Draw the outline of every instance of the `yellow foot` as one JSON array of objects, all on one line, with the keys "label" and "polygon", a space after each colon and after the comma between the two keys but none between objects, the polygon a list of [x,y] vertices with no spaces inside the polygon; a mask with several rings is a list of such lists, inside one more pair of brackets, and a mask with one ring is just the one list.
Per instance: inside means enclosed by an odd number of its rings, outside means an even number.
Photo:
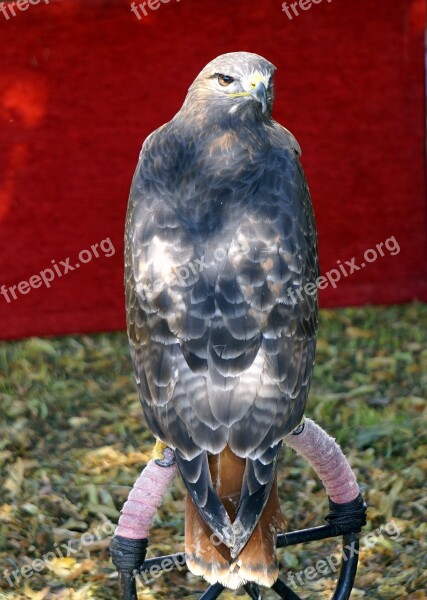
[{"label": "yellow foot", "polygon": [[163,460],[164,456],[164,452],[166,448],[168,448],[167,444],[165,444],[159,440],[157,440],[151,454],[151,459],[154,460]]}]

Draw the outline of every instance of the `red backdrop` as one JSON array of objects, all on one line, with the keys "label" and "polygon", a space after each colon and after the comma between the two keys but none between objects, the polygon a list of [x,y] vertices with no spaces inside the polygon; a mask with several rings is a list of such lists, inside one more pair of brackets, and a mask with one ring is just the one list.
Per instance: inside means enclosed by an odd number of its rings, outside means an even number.
[{"label": "red backdrop", "polygon": [[[354,258],[367,266],[320,291],[322,306],[409,301],[413,298],[427,299],[426,199],[425,195],[424,0],[323,0],[289,20],[279,1],[171,0],[138,21],[127,0],[42,0],[15,15],[0,13],[1,56],[0,85],[0,284],[6,292],[0,295],[0,314],[3,337],[117,329],[124,326],[122,275],[123,228],[128,190],[142,141],[154,129],[171,118],[180,107],[187,89],[197,73],[211,58],[226,51],[245,50],[262,54],[277,66],[275,117],[295,134],[303,149],[303,162],[310,185],[318,223],[321,264],[324,273]],[[37,277],[12,293],[7,289],[51,267],[54,278],[49,288]],[[374,261],[364,261],[364,252],[389,238],[397,240],[400,253],[392,239]],[[98,259],[90,246],[109,238],[116,252],[108,258],[98,246]],[[81,267],[64,274],[67,256]],[[103,242],[108,255],[112,253],[110,242]]]}]

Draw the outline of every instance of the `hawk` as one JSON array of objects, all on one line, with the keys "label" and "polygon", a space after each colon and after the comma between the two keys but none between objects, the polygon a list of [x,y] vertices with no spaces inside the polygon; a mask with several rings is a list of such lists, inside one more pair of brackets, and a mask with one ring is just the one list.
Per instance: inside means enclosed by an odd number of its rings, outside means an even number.
[{"label": "hawk", "polygon": [[275,551],[276,533],[283,525],[277,490],[276,467],[283,438],[297,427],[303,416],[314,364],[318,308],[315,281],[319,277],[316,228],[309,191],[300,160],[301,149],[291,133],[272,119],[274,65],[257,54],[235,51],[218,57],[208,64],[192,83],[181,109],[172,120],[153,132],[144,142],[131,187],[125,234],[125,274],[127,325],[131,354],[139,393],[147,424],[157,439],[172,448],[181,475],[188,491],[185,520],[186,558],[190,571],[234,590],[248,581],[271,587],[279,574]]}]

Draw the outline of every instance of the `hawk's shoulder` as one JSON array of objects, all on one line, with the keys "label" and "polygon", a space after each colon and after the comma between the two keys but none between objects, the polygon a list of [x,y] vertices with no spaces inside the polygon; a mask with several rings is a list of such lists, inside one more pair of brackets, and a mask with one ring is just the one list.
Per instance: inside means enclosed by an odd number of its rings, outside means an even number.
[{"label": "hawk's shoulder", "polygon": [[293,134],[287,129],[278,123],[273,121],[273,136],[277,141],[279,145],[290,148],[299,158],[302,154],[302,150],[298,142]]}]

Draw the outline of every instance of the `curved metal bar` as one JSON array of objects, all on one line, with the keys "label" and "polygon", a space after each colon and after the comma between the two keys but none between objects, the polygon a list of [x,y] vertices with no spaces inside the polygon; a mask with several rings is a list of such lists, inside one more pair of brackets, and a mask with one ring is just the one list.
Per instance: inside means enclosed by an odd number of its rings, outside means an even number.
[{"label": "curved metal bar", "polygon": [[[340,573],[334,594],[331,600],[348,600],[353,587],[358,564],[359,544],[359,538],[358,533],[350,533],[343,536],[343,557],[341,562]],[[277,538],[277,547],[280,548],[340,536],[339,528],[332,524],[280,534]],[[176,568],[181,569],[187,563],[184,552],[146,559],[138,572],[142,573],[149,572],[152,567],[160,568],[160,571],[170,571]],[[131,573],[120,572],[119,577],[122,600],[137,600],[135,576]],[[278,579],[272,587],[279,597],[288,600],[300,600],[299,596],[288,587],[282,580]],[[216,600],[225,588],[220,584],[210,586],[198,600]],[[244,589],[251,598],[261,598],[258,590],[245,584]]]},{"label": "curved metal bar", "polygon": [[326,525],[280,534],[277,537],[276,547],[281,548],[293,545],[334,537],[341,535],[338,527],[334,525]]},{"label": "curved metal bar", "polygon": [[359,537],[357,533],[351,533],[345,535],[343,538],[343,558],[341,564],[340,574],[334,595],[333,595],[332,600],[347,600],[350,596],[354,583],[358,565],[359,545]]},{"label": "curved metal bar", "polygon": [[169,571],[175,568],[179,568],[184,567],[186,563],[185,552],[170,554],[146,559],[142,566],[139,568],[140,573],[149,571],[153,567],[160,567],[162,571],[164,570]]},{"label": "curved metal bar", "polygon": [[246,584],[243,587],[246,592],[250,597],[253,600],[262,600],[259,587],[257,584],[251,582]]},{"label": "curved metal bar", "polygon": [[123,600],[137,600],[137,595],[135,578],[132,573],[124,572],[119,572],[119,580],[120,598]]},{"label": "curved metal bar", "polygon": [[300,596],[295,593],[279,578],[274,584],[272,588],[282,599],[287,600],[301,600]]},{"label": "curved metal bar", "polygon": [[199,600],[216,600],[220,595],[225,588],[220,584],[216,583],[218,584],[211,585],[206,592],[205,591]]}]

